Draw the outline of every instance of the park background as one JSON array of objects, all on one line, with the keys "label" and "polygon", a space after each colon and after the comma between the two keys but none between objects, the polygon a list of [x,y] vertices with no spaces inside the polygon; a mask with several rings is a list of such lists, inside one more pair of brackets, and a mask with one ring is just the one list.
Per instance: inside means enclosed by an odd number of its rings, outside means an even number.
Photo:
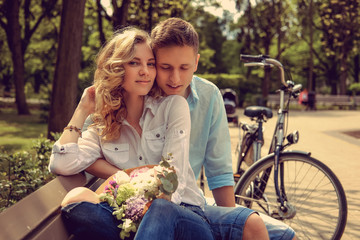
[{"label": "park background", "polygon": [[239,59],[239,54],[266,54],[281,61],[291,73],[293,80],[316,94],[343,95],[360,95],[359,71],[360,63],[360,6],[357,0],[342,1],[338,0],[230,0],[226,1],[206,0],[187,1],[157,0],[115,0],[111,1],[95,0],[0,0],[0,175],[0,212],[52,179],[53,175],[48,173],[47,166],[53,141],[67,124],[85,87],[91,85],[94,71],[94,59],[99,49],[111,36],[114,31],[126,25],[134,25],[149,31],[160,21],[170,17],[180,17],[192,23],[200,35],[200,60],[197,74],[212,81],[220,88],[232,88],[237,92],[239,107],[243,107],[260,102],[266,104],[267,97],[279,87],[277,70],[244,68]]}]

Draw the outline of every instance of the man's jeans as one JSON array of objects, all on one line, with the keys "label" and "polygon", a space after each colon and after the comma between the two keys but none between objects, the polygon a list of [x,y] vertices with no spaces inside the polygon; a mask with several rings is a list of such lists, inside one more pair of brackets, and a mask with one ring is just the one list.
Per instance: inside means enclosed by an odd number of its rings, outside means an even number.
[{"label": "man's jeans", "polygon": [[[205,208],[205,215],[210,222],[215,238],[224,240],[229,239],[241,239],[243,232],[243,228],[247,219],[250,214],[254,212],[253,210],[240,206],[232,208],[230,207],[222,207],[206,205]],[[269,236],[270,240],[291,240],[295,235],[295,231],[287,225],[266,215],[260,214],[260,215],[266,226]]]},{"label": "man's jeans", "polygon": [[145,239],[168,240],[172,239],[181,240],[210,240],[214,239],[209,223],[200,207],[182,203],[180,206],[163,199],[155,199],[151,205],[148,211],[143,218],[134,240]]}]

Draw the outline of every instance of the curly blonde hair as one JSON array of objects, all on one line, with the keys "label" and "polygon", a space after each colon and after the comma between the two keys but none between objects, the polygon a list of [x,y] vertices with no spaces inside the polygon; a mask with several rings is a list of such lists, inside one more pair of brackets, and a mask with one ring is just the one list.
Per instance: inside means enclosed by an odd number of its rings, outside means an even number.
[{"label": "curly blonde hair", "polygon": [[[135,55],[135,44],[147,43],[150,47],[150,38],[148,33],[134,27],[128,27],[114,33],[116,34],[105,44],[99,52],[96,59],[96,68],[94,76],[94,81],[96,101],[95,112],[92,119],[97,127],[98,133],[104,141],[119,138],[121,125],[127,114],[126,106],[125,106],[123,94],[124,90],[122,86],[124,80],[125,72],[124,65],[133,59]],[[156,97],[163,94],[155,82],[149,94]]]}]

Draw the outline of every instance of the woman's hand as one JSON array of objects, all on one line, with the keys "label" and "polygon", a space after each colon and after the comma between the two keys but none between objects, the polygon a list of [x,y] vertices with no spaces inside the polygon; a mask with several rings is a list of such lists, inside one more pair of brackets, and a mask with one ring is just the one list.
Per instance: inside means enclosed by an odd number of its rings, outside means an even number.
[{"label": "woman's hand", "polygon": [[78,105],[78,108],[83,109],[81,110],[88,114],[89,115],[95,112],[95,87],[93,86],[89,86],[91,87],[86,88],[83,93],[80,101]]},{"label": "woman's hand", "polygon": [[[87,117],[95,111],[95,88],[96,87],[92,86],[85,89],[82,96],[80,101],[69,123],[68,122],[68,126],[71,126],[71,129],[75,127],[81,131],[81,127],[82,128]],[[78,139],[81,134],[79,131],[72,131],[72,129],[64,131],[59,140],[60,144],[75,143],[77,143]]]}]

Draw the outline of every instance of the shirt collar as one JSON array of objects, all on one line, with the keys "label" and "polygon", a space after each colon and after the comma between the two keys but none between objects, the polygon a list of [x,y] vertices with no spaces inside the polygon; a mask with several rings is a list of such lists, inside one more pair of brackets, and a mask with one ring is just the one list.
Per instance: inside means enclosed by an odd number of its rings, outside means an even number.
[{"label": "shirt collar", "polygon": [[143,116],[145,112],[149,109],[149,111],[153,114],[155,114],[156,111],[158,107],[158,106],[157,102],[158,103],[157,99],[154,98],[147,95],[146,97],[145,95],[145,98],[143,114]]},{"label": "shirt collar", "polygon": [[199,99],[199,96],[197,92],[196,84],[194,80],[195,77],[196,79],[196,76],[193,76],[192,82],[191,80],[189,87],[190,85],[190,92],[188,98],[187,96],[187,101],[189,105],[190,111],[194,108]]}]

